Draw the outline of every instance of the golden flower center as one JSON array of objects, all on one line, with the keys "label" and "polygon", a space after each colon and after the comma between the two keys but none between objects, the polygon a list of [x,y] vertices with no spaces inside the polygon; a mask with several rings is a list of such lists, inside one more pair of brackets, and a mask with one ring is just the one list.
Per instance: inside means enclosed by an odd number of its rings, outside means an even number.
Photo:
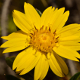
[{"label": "golden flower center", "polygon": [[30,44],[34,47],[32,48],[36,48],[38,50],[42,52],[51,52],[53,48],[56,44],[57,40],[55,37],[55,34],[48,30],[35,30],[33,34],[31,35],[31,39]]}]

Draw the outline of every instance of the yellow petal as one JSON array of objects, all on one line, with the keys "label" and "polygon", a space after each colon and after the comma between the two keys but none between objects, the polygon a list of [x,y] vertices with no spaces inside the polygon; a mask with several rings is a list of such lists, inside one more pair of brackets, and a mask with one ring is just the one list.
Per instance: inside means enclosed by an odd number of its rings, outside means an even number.
[{"label": "yellow petal", "polygon": [[[36,51],[32,49],[32,47],[30,47],[21,52],[18,54],[13,63],[13,66],[12,67],[13,70],[18,66],[21,65],[25,62],[25,60],[27,60],[27,58],[28,58],[28,59],[32,57],[29,57],[29,58],[27,56],[29,55],[35,54]],[[23,67],[25,67],[23,66]],[[26,57],[27,57],[27,58]]]},{"label": "yellow petal", "polygon": [[80,43],[76,41],[62,41],[58,43],[61,45],[66,46],[80,46]]},{"label": "yellow petal", "polygon": [[8,40],[14,39],[17,38],[21,38],[25,40],[25,39],[30,40],[30,37],[25,33],[20,30],[16,32],[14,32],[12,33],[7,36],[2,36],[1,38]]},{"label": "yellow petal", "polygon": [[73,50],[78,51],[80,50],[80,46],[65,46]]},{"label": "yellow petal", "polygon": [[[80,24],[79,24],[73,23],[75,24],[71,24],[63,27],[62,30],[57,33],[57,35],[60,35],[60,37],[64,37],[74,35],[76,34],[77,35],[76,33],[78,33],[78,31],[80,28]],[[79,33],[80,35],[80,30]]]},{"label": "yellow petal", "polygon": [[48,6],[47,10],[46,8],[42,14],[41,19],[41,27],[43,26],[47,27],[46,26],[48,27],[48,25],[52,17],[52,15],[54,11],[54,6],[53,9],[51,5],[49,8]]},{"label": "yellow petal", "polygon": [[25,45],[26,41],[26,39],[14,39],[7,41],[1,45],[2,48],[9,47],[14,47],[20,45]]},{"label": "yellow petal", "polygon": [[75,24],[70,24],[63,27],[61,31],[58,33],[63,33],[63,32],[71,30],[70,31],[73,29],[77,29],[76,28],[80,29],[80,24],[74,23]]},{"label": "yellow petal", "polygon": [[[19,71],[20,69],[23,69],[22,72],[19,74],[22,75],[28,72],[35,67],[36,64],[36,65],[41,56],[41,53],[40,52],[36,52],[36,53],[30,55],[27,55],[27,57],[25,58],[24,63],[22,62],[22,65],[17,67],[17,70],[16,71]],[[27,63],[25,64],[25,63]],[[20,68],[19,67],[20,67]],[[18,68],[19,68],[19,69]]]},{"label": "yellow petal", "polygon": [[[62,17],[65,16],[66,13],[64,13],[65,8],[64,7],[59,9],[59,10],[54,11],[54,14],[52,16],[50,24],[53,24],[50,26],[52,31],[54,32],[58,27],[62,27],[64,22],[65,23],[65,20],[63,21],[63,18],[66,19],[66,18]],[[63,13],[64,13],[64,14]],[[67,15],[66,16],[67,16]],[[62,21],[62,22],[61,22]],[[61,24],[61,25],[60,25]]]},{"label": "yellow petal", "polygon": [[29,33],[30,29],[31,31],[33,27],[32,26],[31,22],[27,19],[26,15],[16,10],[14,10],[13,13],[13,20],[17,27],[21,29],[23,32],[28,33]]},{"label": "yellow petal", "polygon": [[35,9],[31,4],[25,2],[24,4],[24,8],[26,16],[26,17],[30,22],[30,23],[38,29],[40,29],[41,25],[40,27],[40,17],[36,10]]},{"label": "yellow petal", "polygon": [[34,76],[34,80],[39,80],[37,79],[41,80],[45,77],[48,71],[49,65],[47,61],[47,59],[45,55],[43,53],[35,68]]},{"label": "yellow petal", "polygon": [[[69,11],[67,11],[57,20],[59,20],[58,23],[54,23],[58,25],[56,25],[57,27],[56,33],[58,33],[62,28],[65,24],[69,16]],[[57,21],[56,20],[56,22],[57,22]]]},{"label": "yellow petal", "polygon": [[44,64],[43,70],[40,77],[40,80],[43,80],[47,74],[49,67],[48,61],[46,60],[45,59]]},{"label": "yellow petal", "polygon": [[[53,48],[54,51],[59,55],[65,58],[70,59],[70,60],[79,61],[77,58],[80,58],[80,56],[78,52],[75,51],[70,49],[67,47],[66,46],[63,46],[61,45]],[[78,57],[76,58],[76,57]]]},{"label": "yellow petal", "polygon": [[62,41],[74,41],[78,40],[79,42],[80,36],[76,35],[77,36],[73,35],[72,36],[62,37],[60,35],[59,40]]},{"label": "yellow petal", "polygon": [[3,53],[5,53],[17,51],[22,50],[29,46],[29,44],[25,45],[27,44],[22,44],[24,45],[19,45],[11,47],[8,48],[3,51]]},{"label": "yellow petal", "polygon": [[62,58],[60,57],[54,52],[52,56],[51,55],[52,59],[54,55],[57,61],[60,66],[61,69],[65,76],[66,75],[68,74],[68,68],[66,64]]},{"label": "yellow petal", "polygon": [[24,51],[20,52],[15,59],[13,63],[12,68],[13,70],[17,68],[15,67],[17,67],[19,62],[21,62],[19,61],[25,58],[22,58],[26,55],[28,55],[28,52],[27,54],[25,49]]},{"label": "yellow petal", "polygon": [[0,38],[7,40],[7,37],[9,36],[3,36]]},{"label": "yellow petal", "polygon": [[27,41],[25,40],[27,39],[23,40],[25,39],[21,39],[17,38],[19,39],[15,38],[17,39],[12,39],[8,41],[7,41],[1,45],[1,48],[4,48],[9,47],[2,52],[4,53],[11,52],[20,50],[24,49],[29,46],[29,42]]},{"label": "yellow petal", "polygon": [[63,77],[65,76],[62,71],[60,65],[57,60],[55,56],[54,57],[53,53],[48,53],[48,55],[46,56],[50,57],[48,60],[51,70],[58,76]]}]

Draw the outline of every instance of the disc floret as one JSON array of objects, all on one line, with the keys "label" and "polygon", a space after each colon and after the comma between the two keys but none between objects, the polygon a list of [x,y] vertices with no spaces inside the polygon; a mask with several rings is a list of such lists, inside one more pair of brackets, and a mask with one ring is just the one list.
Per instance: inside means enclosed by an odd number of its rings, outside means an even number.
[{"label": "disc floret", "polygon": [[52,33],[50,29],[49,27],[49,29],[45,29],[41,28],[40,30],[35,29],[33,33],[31,35],[31,39],[30,43],[33,47],[34,48],[42,52],[51,52],[54,46],[56,46],[57,39],[55,37],[55,33]]}]

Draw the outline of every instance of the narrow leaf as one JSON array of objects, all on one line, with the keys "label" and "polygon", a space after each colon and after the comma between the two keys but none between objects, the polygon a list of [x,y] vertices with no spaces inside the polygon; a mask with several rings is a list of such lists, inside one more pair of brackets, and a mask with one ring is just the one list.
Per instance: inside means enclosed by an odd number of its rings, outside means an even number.
[{"label": "narrow leaf", "polygon": [[72,76],[70,80],[80,80],[80,72],[77,73],[73,76]]}]

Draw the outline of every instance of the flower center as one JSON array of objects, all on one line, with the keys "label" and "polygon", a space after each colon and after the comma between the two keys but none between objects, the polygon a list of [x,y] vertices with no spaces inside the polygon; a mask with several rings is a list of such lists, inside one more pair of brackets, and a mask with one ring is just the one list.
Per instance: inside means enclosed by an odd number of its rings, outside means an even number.
[{"label": "flower center", "polygon": [[33,47],[34,48],[42,52],[51,52],[53,48],[56,44],[57,40],[55,37],[55,33],[53,33],[49,30],[45,30],[42,29],[38,30],[34,30],[34,33],[31,34],[31,39],[30,43]]}]

